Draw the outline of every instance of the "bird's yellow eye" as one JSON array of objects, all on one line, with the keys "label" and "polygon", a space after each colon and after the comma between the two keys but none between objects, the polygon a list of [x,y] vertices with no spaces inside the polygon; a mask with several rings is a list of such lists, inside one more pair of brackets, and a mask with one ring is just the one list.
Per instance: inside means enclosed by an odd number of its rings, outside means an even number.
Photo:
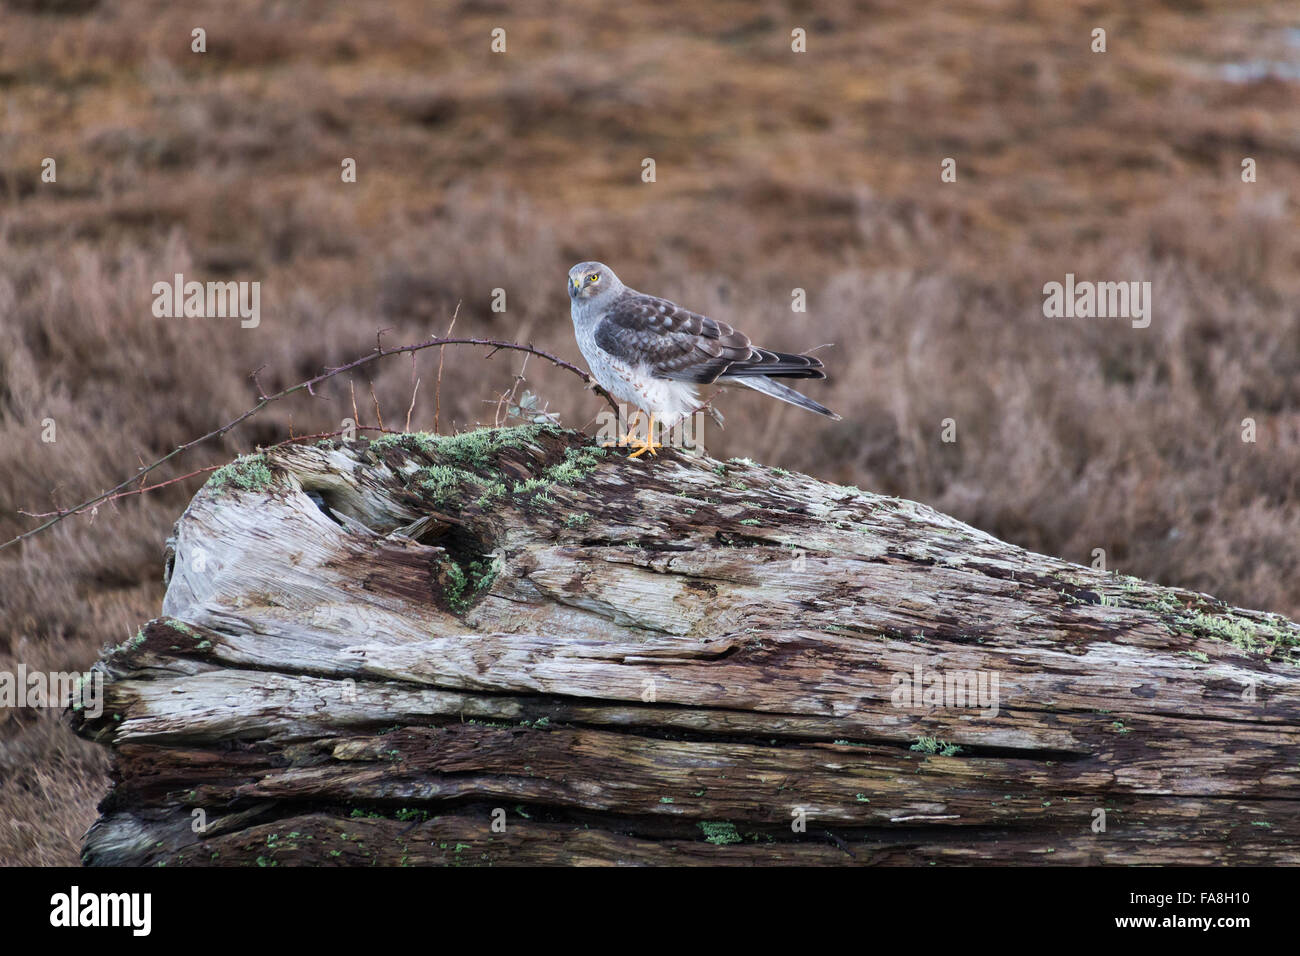
[{"label": "bird's yellow eye", "polygon": [[594,283],[598,281],[600,277],[599,274],[592,273],[594,274],[589,274],[586,278],[589,283]]}]

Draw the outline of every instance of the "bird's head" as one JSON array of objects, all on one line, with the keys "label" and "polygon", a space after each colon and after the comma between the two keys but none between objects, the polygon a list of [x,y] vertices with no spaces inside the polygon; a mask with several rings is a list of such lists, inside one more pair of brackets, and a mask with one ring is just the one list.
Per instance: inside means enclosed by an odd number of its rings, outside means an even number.
[{"label": "bird's head", "polygon": [[622,288],[622,284],[612,269],[602,263],[595,261],[585,261],[572,267],[568,274],[569,283],[568,288],[571,299],[585,301],[617,291]]}]

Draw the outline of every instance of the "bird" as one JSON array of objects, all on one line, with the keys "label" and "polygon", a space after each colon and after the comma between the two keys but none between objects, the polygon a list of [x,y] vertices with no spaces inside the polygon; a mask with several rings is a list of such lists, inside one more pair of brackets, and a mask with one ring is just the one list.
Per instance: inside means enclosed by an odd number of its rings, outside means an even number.
[{"label": "bird", "polygon": [[[571,313],[577,341],[595,382],[615,398],[639,409],[625,436],[610,445],[636,447],[629,457],[635,458],[663,447],[655,439],[655,422],[668,430],[701,407],[695,390],[699,385],[736,383],[836,421],[842,417],[775,379],[825,379],[823,363],[812,356],[777,352],[752,345],[748,337],[728,324],[682,307],[671,301],[628,288],[608,265],[593,260],[574,265],[568,272]],[[632,433],[642,411],[650,416],[644,442]]]}]

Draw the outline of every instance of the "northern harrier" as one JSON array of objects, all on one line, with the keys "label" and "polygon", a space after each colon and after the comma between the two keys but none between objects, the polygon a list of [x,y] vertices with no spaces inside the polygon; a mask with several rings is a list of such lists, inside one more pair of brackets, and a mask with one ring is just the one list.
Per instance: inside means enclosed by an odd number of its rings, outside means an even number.
[{"label": "northern harrier", "polygon": [[[607,265],[589,260],[575,265],[569,272],[571,311],[578,343],[596,381],[618,400],[633,405],[650,416],[646,439],[630,457],[663,447],[653,439],[655,421],[669,429],[700,407],[695,386],[716,383],[737,383],[837,421],[840,416],[773,378],[825,379],[822,362],[812,356],[781,353],[753,346],[744,334],[721,322],[685,309],[670,301],[629,289]],[[634,438],[630,429],[618,444],[630,444]]]}]

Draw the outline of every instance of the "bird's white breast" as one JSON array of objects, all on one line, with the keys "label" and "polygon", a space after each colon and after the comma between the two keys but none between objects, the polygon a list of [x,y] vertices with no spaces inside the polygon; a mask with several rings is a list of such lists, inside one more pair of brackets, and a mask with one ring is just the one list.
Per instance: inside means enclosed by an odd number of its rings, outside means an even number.
[{"label": "bird's white breast", "polygon": [[620,402],[631,405],[653,415],[666,428],[671,428],[698,407],[699,403],[695,388],[691,384],[654,377],[644,365],[630,366],[611,355],[595,343],[594,324],[578,320],[575,315],[575,332],[579,347],[595,380]]}]

